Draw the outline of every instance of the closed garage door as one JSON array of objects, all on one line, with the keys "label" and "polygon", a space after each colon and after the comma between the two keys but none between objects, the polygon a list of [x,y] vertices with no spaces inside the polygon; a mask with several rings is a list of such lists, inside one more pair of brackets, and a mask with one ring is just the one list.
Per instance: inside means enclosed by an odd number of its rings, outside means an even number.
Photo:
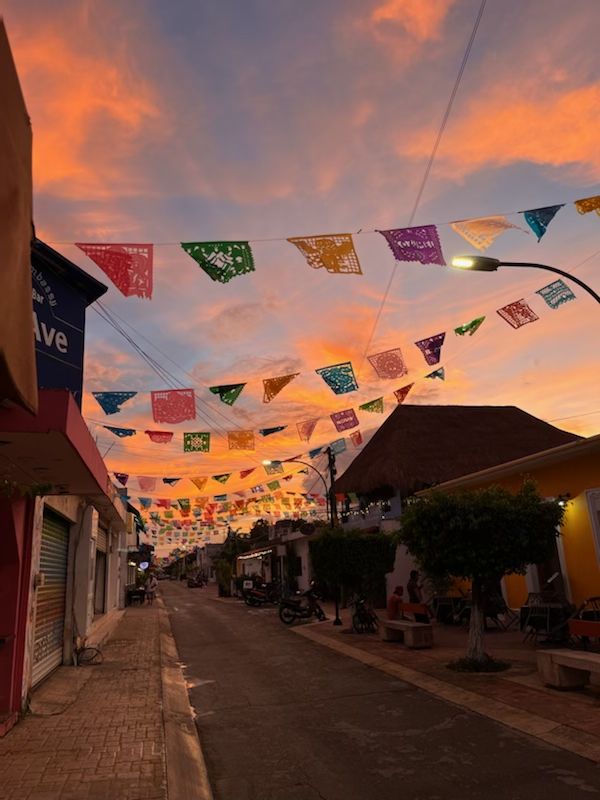
[{"label": "closed garage door", "polygon": [[32,682],[34,686],[50,673],[54,668],[62,663],[64,630],[69,532],[69,524],[53,512],[44,511],[39,572],[44,574],[44,584],[37,589]]}]

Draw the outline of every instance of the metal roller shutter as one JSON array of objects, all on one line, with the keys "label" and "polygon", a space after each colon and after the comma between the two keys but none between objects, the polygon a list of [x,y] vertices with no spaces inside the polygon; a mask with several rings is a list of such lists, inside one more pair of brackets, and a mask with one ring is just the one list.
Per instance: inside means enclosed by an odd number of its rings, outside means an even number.
[{"label": "metal roller shutter", "polygon": [[97,551],[106,553],[107,551],[108,535],[106,530],[98,526],[97,534],[96,547]]},{"label": "metal roller shutter", "polygon": [[62,663],[64,630],[69,534],[69,524],[56,514],[45,510],[43,521],[39,572],[44,573],[44,585],[38,588],[36,594],[36,606],[32,682],[35,686],[56,667]]}]

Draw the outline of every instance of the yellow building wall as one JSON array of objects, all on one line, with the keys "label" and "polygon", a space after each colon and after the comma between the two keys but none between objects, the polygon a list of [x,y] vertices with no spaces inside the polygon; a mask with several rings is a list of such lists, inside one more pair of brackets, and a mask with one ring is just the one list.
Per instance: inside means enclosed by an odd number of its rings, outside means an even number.
[{"label": "yellow building wall", "polygon": [[[600,596],[600,566],[586,495],[587,490],[600,488],[600,460],[596,454],[584,454],[555,464],[526,471],[522,470],[506,477],[478,484],[482,487],[493,484],[502,486],[515,492],[522,486],[524,478],[529,477],[536,481],[540,493],[545,496],[569,495],[561,531],[567,574],[573,602],[577,605],[590,596]],[[528,595],[524,576],[513,575],[504,578],[510,607],[521,606]]]},{"label": "yellow building wall", "polygon": [[528,595],[528,591],[524,575],[513,574],[504,576],[504,584],[506,595],[506,602],[510,608],[519,608],[525,604]]}]

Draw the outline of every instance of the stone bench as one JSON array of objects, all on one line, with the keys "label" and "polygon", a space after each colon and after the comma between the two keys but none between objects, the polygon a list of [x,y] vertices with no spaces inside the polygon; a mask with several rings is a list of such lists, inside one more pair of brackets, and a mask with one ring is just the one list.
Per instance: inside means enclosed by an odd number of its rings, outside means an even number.
[{"label": "stone bench", "polygon": [[590,682],[591,673],[600,674],[600,654],[587,652],[563,650],[539,650],[537,654],[537,664],[540,677],[544,684],[557,688],[565,689],[582,687]]},{"label": "stone bench", "polygon": [[433,644],[433,629],[431,624],[409,621],[411,620],[380,620],[380,630],[383,641],[398,641],[403,642],[408,648],[430,648]]}]

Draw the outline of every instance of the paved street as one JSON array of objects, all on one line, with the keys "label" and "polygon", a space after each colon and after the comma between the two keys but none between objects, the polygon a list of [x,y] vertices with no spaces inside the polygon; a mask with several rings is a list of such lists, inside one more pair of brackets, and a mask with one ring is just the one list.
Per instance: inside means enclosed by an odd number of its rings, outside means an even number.
[{"label": "paved street", "polygon": [[295,635],[280,623],[274,609],[251,609],[232,601],[218,601],[212,589],[192,590],[178,584],[163,582],[161,587],[188,682],[216,800],[390,800],[405,797],[415,800],[440,800],[444,798],[493,798],[497,800],[549,800],[553,798],[587,798],[600,792],[600,769],[589,761],[517,733],[487,719],[471,714]]}]

